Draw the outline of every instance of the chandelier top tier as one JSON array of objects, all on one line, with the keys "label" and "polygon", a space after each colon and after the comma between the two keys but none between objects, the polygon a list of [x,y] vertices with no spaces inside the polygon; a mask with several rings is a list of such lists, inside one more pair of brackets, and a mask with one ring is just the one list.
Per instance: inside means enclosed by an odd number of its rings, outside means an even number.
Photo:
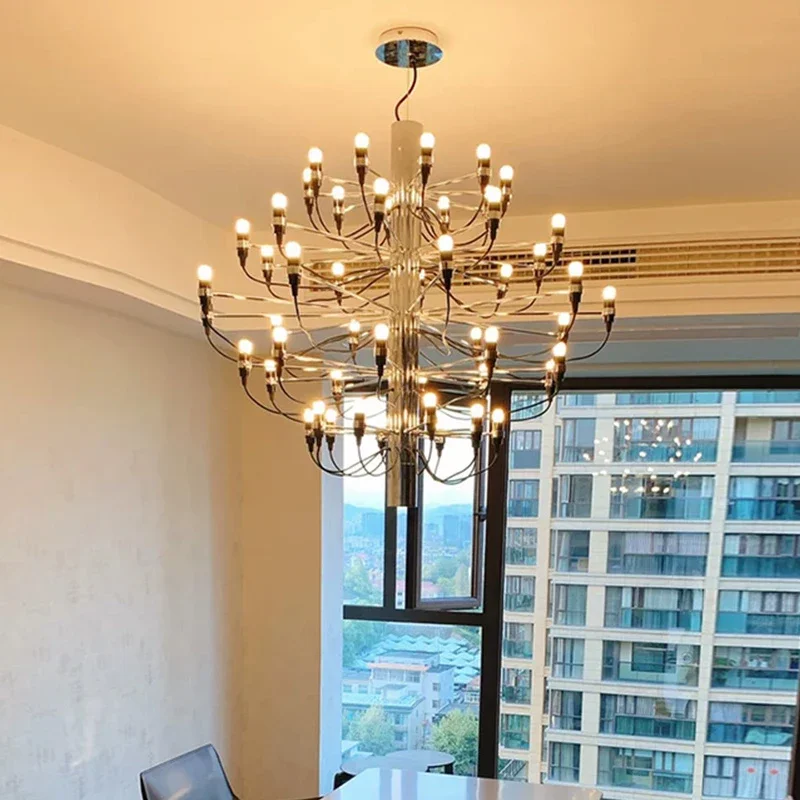
[{"label": "chandelier top tier", "polygon": [[[548,240],[530,246],[530,258],[513,264],[494,256],[502,224],[511,204],[514,170],[502,165],[495,181],[490,145],[478,144],[474,171],[452,179],[435,180],[435,137],[418,122],[400,119],[399,109],[416,85],[418,63],[411,62],[412,84],[395,108],[388,176],[376,169],[365,132],[354,136],[354,178],[330,176],[324,171],[322,150],[312,147],[302,174],[304,224],[289,221],[287,197],[279,192],[272,195],[272,241],[252,242],[250,222],[236,221],[236,251],[240,268],[262,291],[248,296],[215,290],[211,266],[198,268],[200,315],[210,346],[236,365],[244,391],[261,409],[299,424],[310,457],[322,471],[341,476],[386,476],[388,506],[415,506],[420,475],[447,484],[460,483],[486,471],[496,459],[508,425],[509,410],[492,403],[491,386],[499,381],[522,382],[538,392],[537,398],[514,410],[515,419],[532,419],[547,412],[559,392],[569,361],[591,358],[608,342],[616,312],[614,287],[603,289],[601,311],[582,310],[583,266],[579,261],[562,264],[566,220],[562,213],[553,215]],[[579,316],[599,316],[606,330],[602,343],[589,352],[572,355],[568,341]],[[272,343],[265,353],[257,353],[251,340],[231,341],[217,323],[227,319],[268,325]],[[447,443],[455,439],[468,454],[459,470],[443,475],[442,456]],[[328,394],[308,405],[295,396],[309,383],[328,385]],[[347,465],[337,441],[344,434],[352,434],[355,450]],[[564,299],[561,312],[536,307],[544,296]],[[380,400],[379,412],[368,411],[353,398],[368,396]],[[296,231],[301,236],[316,235],[321,244],[303,247],[291,236]],[[265,302],[285,309],[287,319],[264,311]],[[514,349],[502,345],[504,337],[514,340]],[[423,52],[410,46],[405,55]]]}]

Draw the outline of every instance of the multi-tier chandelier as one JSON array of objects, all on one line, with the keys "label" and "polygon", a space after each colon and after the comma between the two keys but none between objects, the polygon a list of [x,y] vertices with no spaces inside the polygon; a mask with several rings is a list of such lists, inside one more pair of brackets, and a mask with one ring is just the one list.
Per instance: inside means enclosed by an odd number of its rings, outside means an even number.
[{"label": "multi-tier chandelier", "polygon": [[[400,109],[416,85],[418,69],[437,62],[442,55],[431,32],[407,28],[386,32],[376,54],[383,62],[408,69],[411,85],[395,108],[388,178],[371,164],[368,135],[358,132],[354,142],[355,179],[331,177],[324,171],[322,150],[312,147],[302,177],[306,225],[288,222],[286,195],[272,195],[272,243],[253,243],[250,222],[240,218],[235,225],[238,262],[249,279],[263,287],[263,295],[243,295],[213,290],[211,266],[198,268],[200,311],[205,334],[216,351],[236,364],[245,393],[263,410],[302,424],[309,457],[326,472],[341,476],[387,475],[387,505],[415,506],[419,474],[450,485],[468,480],[492,466],[506,431],[510,411],[492,403],[492,385],[509,380],[541,391],[541,398],[515,409],[515,419],[532,419],[547,412],[559,391],[569,362],[592,357],[608,340],[615,317],[615,288],[603,289],[601,312],[581,311],[584,266],[579,260],[563,265],[565,216],[553,215],[549,242],[522,245],[531,255],[512,264],[499,255],[498,235],[512,200],[513,168],[503,165],[494,184],[491,148],[483,143],[476,148],[476,170],[455,179],[433,181],[435,139],[419,122],[400,119]],[[215,322],[224,319],[257,319],[271,326],[271,349],[257,355],[249,338],[233,343]],[[568,340],[579,315],[601,316],[605,329],[604,341],[590,353],[568,356]],[[458,472],[441,475],[441,456],[449,439],[471,441],[471,454]],[[331,393],[307,406],[294,396],[299,384],[327,379]],[[342,466],[336,438],[345,432],[353,435],[358,456],[352,464]],[[368,395],[379,398],[383,407],[379,418],[348,399]],[[561,312],[536,309],[537,299],[561,294],[567,302]],[[252,308],[265,302],[290,311],[292,333],[281,316]],[[301,246],[290,235],[290,230],[323,238],[322,246]],[[244,313],[224,310],[226,300],[250,306]],[[260,254],[260,271],[252,270],[251,250]],[[563,268],[568,286],[555,287]],[[501,329],[515,347],[501,346]],[[361,450],[365,437],[374,437],[368,452]],[[548,322],[547,330],[525,323]]]}]

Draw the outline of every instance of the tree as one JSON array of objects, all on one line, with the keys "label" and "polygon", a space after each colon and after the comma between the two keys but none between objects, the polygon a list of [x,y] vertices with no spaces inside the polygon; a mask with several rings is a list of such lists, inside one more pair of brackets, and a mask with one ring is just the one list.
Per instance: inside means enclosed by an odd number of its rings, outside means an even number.
[{"label": "tree", "polygon": [[371,706],[360,718],[351,724],[349,738],[360,742],[360,749],[378,755],[384,755],[396,749],[394,739],[394,729],[391,723],[380,706]]},{"label": "tree", "polygon": [[435,726],[431,740],[432,748],[453,755],[455,759],[454,772],[460,775],[476,775],[477,766],[479,721],[477,717],[473,714],[457,710],[449,713]]},{"label": "tree", "polygon": [[369,572],[363,560],[357,556],[353,556],[344,575],[344,594],[346,602],[353,604],[363,604],[370,605],[379,604],[381,597],[380,590],[373,586],[370,580]]},{"label": "tree", "polygon": [[359,660],[384,638],[387,633],[387,623],[375,621],[349,620],[343,620],[343,667],[355,667]]}]

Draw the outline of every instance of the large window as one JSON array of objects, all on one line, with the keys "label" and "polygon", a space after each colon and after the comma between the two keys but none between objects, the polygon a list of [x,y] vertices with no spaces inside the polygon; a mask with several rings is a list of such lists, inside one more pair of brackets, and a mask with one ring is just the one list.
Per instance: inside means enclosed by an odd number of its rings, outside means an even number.
[{"label": "large window", "polygon": [[552,534],[551,555],[551,569],[557,572],[587,572],[588,567],[590,531],[554,530]]},{"label": "large window", "polygon": [[641,475],[629,475],[613,476],[611,480],[610,514],[612,518],[633,519],[710,520],[715,479],[711,476],[683,475],[678,471],[677,475],[648,473]]},{"label": "large window", "polygon": [[510,464],[513,469],[539,469],[541,461],[541,430],[517,430],[512,432],[510,443]]},{"label": "large window", "polygon": [[750,800],[784,800],[788,782],[789,760],[706,756],[703,789],[704,795],[715,797],[746,798]]},{"label": "large window", "polygon": [[583,585],[567,584],[553,584],[551,588],[551,616],[555,625],[582,626],[586,624],[587,587]]},{"label": "large window", "polygon": [[728,518],[734,520],[765,520],[800,521],[800,476],[774,477],[738,477],[731,477],[728,507]]},{"label": "large window", "polygon": [[[558,451],[558,460],[564,462],[592,462],[595,457],[595,418],[577,418],[573,419],[564,419],[560,439],[561,445]],[[555,435],[558,439],[558,431]]]},{"label": "large window", "polygon": [[705,574],[708,533],[688,533],[626,531],[609,533],[608,558],[608,572],[612,574],[666,575],[683,576],[701,576]]},{"label": "large window", "polygon": [[777,636],[800,636],[800,593],[794,592],[764,591],[730,591],[724,590],[719,592],[719,601],[717,623],[717,632],[727,634],[736,633]]},{"label": "large window", "polygon": [[783,534],[737,534],[731,533],[724,536],[724,552],[722,560],[722,576],[729,577],[800,579],[800,537],[797,533]]},{"label": "large window", "polygon": [[508,517],[537,517],[539,510],[539,480],[510,480],[508,490]]},{"label": "large window", "polygon": [[683,589],[644,587],[608,587],[606,590],[605,627],[662,630],[680,630],[696,632],[700,630],[702,619],[703,591],[695,589]]},{"label": "large window", "polygon": [[601,699],[600,722],[600,733],[640,737],[651,737],[669,739],[694,740],[697,704],[695,700],[660,696],[654,697],[635,695],[624,695],[602,694]]},{"label": "large window", "polygon": [[626,417],[614,419],[614,461],[627,462],[663,462],[685,464],[716,461],[719,419],[706,417],[687,417],[671,418],[666,416],[661,418]]},{"label": "large window", "polygon": [[689,794],[692,790],[694,760],[691,754],[638,749],[599,747],[598,780],[599,785],[663,792]]},{"label": "large window", "polygon": [[558,518],[585,518],[591,516],[593,479],[591,475],[563,475],[553,480],[553,501],[552,516]]},{"label": "large window", "polygon": [[506,565],[511,566],[535,566],[537,561],[537,528],[509,527],[506,533]]},{"label": "large window", "polygon": [[711,702],[709,708],[708,741],[770,747],[789,747],[792,742],[796,710],[794,706],[772,705],[735,702]]}]

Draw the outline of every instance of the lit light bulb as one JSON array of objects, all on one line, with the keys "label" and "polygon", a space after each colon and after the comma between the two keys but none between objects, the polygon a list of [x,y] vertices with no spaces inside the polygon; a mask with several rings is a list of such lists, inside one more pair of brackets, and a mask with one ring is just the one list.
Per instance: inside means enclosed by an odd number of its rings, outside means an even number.
[{"label": "lit light bulb", "polygon": [[199,282],[205,284],[210,284],[213,278],[213,270],[211,266],[204,264],[198,267],[197,272],[197,277]]},{"label": "lit light bulb", "polygon": [[547,254],[547,244],[539,242],[539,243],[534,244],[533,250],[533,254],[536,259],[544,259]]},{"label": "lit light bulb", "polygon": [[453,253],[454,243],[453,237],[448,234],[443,234],[438,238],[437,242],[437,246],[440,253]]},{"label": "lit light bulb", "polygon": [[381,342],[386,342],[389,337],[389,326],[385,323],[377,323],[374,328],[374,337],[376,341]]},{"label": "lit light bulb", "polygon": [[433,150],[435,143],[435,137],[432,133],[428,132],[424,132],[420,137],[420,147],[422,150],[429,151]]},{"label": "lit light bulb", "polygon": [[330,373],[330,380],[339,382],[343,380],[344,374],[341,369],[333,369]]},{"label": "lit light bulb", "polygon": [[567,350],[567,346],[565,342],[561,341],[553,345],[552,352],[553,356],[558,359],[562,359],[566,356]]},{"label": "lit light bulb", "polygon": [[476,326],[471,329],[470,334],[470,339],[476,343],[481,341],[483,337],[483,332],[481,328]]},{"label": "lit light bulb", "polygon": [[491,158],[491,149],[488,144],[482,143],[477,146],[476,151],[476,156],[478,161],[489,161]]},{"label": "lit light bulb", "polygon": [[501,181],[510,183],[513,179],[514,175],[514,170],[512,166],[509,165],[505,165],[500,168],[499,175]]},{"label": "lit light bulb", "polygon": [[272,340],[277,344],[285,344],[288,338],[288,332],[286,328],[280,325],[276,326],[272,329]]},{"label": "lit light bulb", "polygon": [[317,147],[311,147],[308,152],[308,159],[309,163],[313,166],[318,166],[322,164],[323,158],[323,154],[321,149]]},{"label": "lit light bulb", "polygon": [[293,241],[289,241],[285,246],[285,252],[287,260],[300,260],[302,253],[302,249],[299,243]]},{"label": "lit light bulb", "polygon": [[365,133],[359,131],[354,138],[354,146],[357,151],[366,151],[369,147],[370,141],[369,136]]},{"label": "lit light bulb", "polygon": [[560,312],[558,315],[557,320],[559,327],[566,328],[570,325],[572,319],[572,315],[568,312]]},{"label": "lit light bulb", "polygon": [[424,281],[426,276],[426,272],[424,268],[419,270],[419,279],[422,283]]},{"label": "lit light bulb", "polygon": [[480,403],[474,403],[470,409],[470,415],[473,420],[478,420],[483,418],[485,411],[484,406]]},{"label": "lit light bulb", "polygon": [[326,409],[324,416],[327,424],[332,426],[336,424],[337,418],[337,412],[335,408],[331,407]]},{"label": "lit light bulb", "polygon": [[502,425],[505,421],[505,411],[501,408],[497,407],[492,410],[491,414],[491,418],[492,422],[496,425]]},{"label": "lit light bulb", "polygon": [[552,372],[555,370],[556,364],[555,366],[555,362],[553,359],[549,359],[545,364],[545,368],[547,372]]},{"label": "lit light bulb", "polygon": [[237,235],[243,236],[247,236],[250,234],[251,226],[250,222],[246,219],[242,218],[238,218],[235,223],[235,231]]},{"label": "lit light bulb", "polygon": [[484,335],[484,339],[487,344],[497,344],[499,337],[499,329],[494,326],[490,326],[485,330]]},{"label": "lit light bulb", "polygon": [[305,167],[302,172],[302,177],[303,183],[307,185],[311,183],[312,177],[312,171],[310,167]]},{"label": "lit light bulb", "polygon": [[513,268],[512,264],[508,263],[502,263],[499,270],[500,276],[502,280],[508,280],[512,277],[513,273]]},{"label": "lit light bulb", "polygon": [[423,396],[422,400],[423,406],[426,409],[431,410],[436,408],[438,404],[438,398],[435,392],[426,392]]},{"label": "lit light bulb", "polygon": [[361,329],[361,323],[356,319],[351,319],[348,326],[350,334],[356,334],[360,333]]},{"label": "lit light bulb", "polygon": [[344,263],[336,261],[331,266],[331,271],[334,278],[340,278],[344,277],[345,273],[345,268]]},{"label": "lit light bulb", "polygon": [[260,249],[261,258],[265,261],[272,261],[274,257],[274,250],[273,246],[269,245],[262,245]]},{"label": "lit light bulb", "polygon": [[307,426],[313,424],[315,415],[313,410],[310,408],[305,408],[303,414],[303,419]]},{"label": "lit light bulb", "polygon": [[443,195],[438,199],[437,203],[437,207],[440,212],[445,212],[449,211],[451,207],[451,203],[449,197]]},{"label": "lit light bulb", "polygon": [[428,378],[424,375],[420,375],[417,382],[420,387],[425,386],[428,382]]},{"label": "lit light bulb", "polygon": [[237,346],[240,355],[246,356],[250,356],[253,354],[254,346],[252,341],[248,339],[244,338],[238,341]]},{"label": "lit light bulb", "polygon": [[373,186],[373,191],[376,196],[380,198],[385,198],[388,194],[390,190],[390,185],[387,179],[380,177],[375,179]]},{"label": "lit light bulb", "polygon": [[266,359],[264,362],[264,366],[265,372],[270,373],[275,373],[277,369],[276,361],[272,359]]},{"label": "lit light bulb", "polygon": [[584,268],[583,263],[579,261],[571,261],[568,267],[568,274],[570,278],[577,279],[583,277]]},{"label": "lit light bulb", "polygon": [[281,315],[271,314],[269,317],[272,328],[275,328],[283,325],[283,319]]},{"label": "lit light bulb", "polygon": [[563,232],[565,228],[566,222],[565,214],[557,213],[552,216],[551,221],[551,227],[554,232]]},{"label": "lit light bulb", "polygon": [[324,401],[320,400],[315,400],[312,404],[312,410],[315,416],[322,417],[325,413],[326,407]]},{"label": "lit light bulb", "polygon": [[484,379],[488,377],[488,365],[482,360],[478,366],[478,372],[480,377]]},{"label": "lit light bulb", "polygon": [[343,186],[339,184],[332,186],[331,195],[334,201],[341,202],[345,199],[345,190]]},{"label": "lit light bulb", "polygon": [[616,300],[617,292],[615,286],[606,286],[602,292],[602,296],[603,300],[608,302]]},{"label": "lit light bulb", "polygon": [[488,185],[484,192],[484,196],[487,203],[491,206],[500,204],[502,200],[502,193],[499,187],[492,185]]},{"label": "lit light bulb", "polygon": [[272,195],[271,202],[272,208],[275,210],[286,210],[288,203],[287,196],[279,192]]}]

